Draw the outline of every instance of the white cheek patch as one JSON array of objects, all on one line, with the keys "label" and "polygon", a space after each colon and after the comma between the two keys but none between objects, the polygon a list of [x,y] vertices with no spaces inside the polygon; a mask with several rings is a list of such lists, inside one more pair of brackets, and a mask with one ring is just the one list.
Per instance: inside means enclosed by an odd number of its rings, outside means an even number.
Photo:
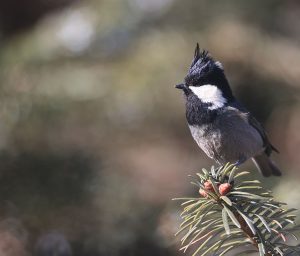
[{"label": "white cheek patch", "polygon": [[221,90],[217,88],[217,87],[213,85],[207,84],[208,85],[204,85],[197,87],[193,86],[189,86],[189,87],[196,96],[204,103],[210,103],[213,105],[209,107],[207,108],[211,110],[212,110],[220,108],[224,106],[227,102],[227,101],[223,96]]}]

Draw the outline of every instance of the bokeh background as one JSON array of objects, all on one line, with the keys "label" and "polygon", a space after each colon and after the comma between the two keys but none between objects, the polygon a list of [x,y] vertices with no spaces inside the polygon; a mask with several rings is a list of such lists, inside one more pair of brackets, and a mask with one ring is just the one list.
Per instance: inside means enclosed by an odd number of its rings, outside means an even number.
[{"label": "bokeh background", "polygon": [[251,162],[244,167],[253,171],[253,175],[263,180],[266,187],[273,189],[277,198],[288,203],[289,207],[300,207],[300,131],[300,2],[295,0],[241,0],[216,1],[168,0],[1,0],[0,5],[0,256],[46,255],[44,251],[61,248],[60,256],[145,255],[180,255],[174,234],[179,224],[179,205],[170,198],[196,194],[187,177],[203,167],[209,167],[213,162],[208,160],[193,141],[186,126],[182,94],[173,87],[182,81],[191,62],[196,42],[224,64],[226,73],[236,95],[265,126],[272,142],[282,153],[273,157],[284,172],[283,178],[262,179]]}]

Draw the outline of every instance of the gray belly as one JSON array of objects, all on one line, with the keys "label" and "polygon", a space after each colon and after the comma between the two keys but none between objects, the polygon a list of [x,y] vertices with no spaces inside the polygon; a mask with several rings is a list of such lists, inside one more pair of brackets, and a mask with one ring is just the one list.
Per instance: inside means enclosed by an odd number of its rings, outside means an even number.
[{"label": "gray belly", "polygon": [[234,118],[229,120],[220,119],[216,124],[189,126],[192,136],[199,146],[208,156],[221,164],[224,164],[228,162],[234,163],[238,161],[244,161],[257,154],[263,151],[263,142],[261,136],[254,128],[244,121],[239,119],[235,120]]}]

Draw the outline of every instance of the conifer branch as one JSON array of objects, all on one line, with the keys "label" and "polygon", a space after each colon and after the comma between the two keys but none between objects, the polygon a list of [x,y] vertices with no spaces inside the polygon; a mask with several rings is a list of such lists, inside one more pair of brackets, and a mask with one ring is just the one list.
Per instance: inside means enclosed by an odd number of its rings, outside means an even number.
[{"label": "conifer branch", "polygon": [[[182,234],[181,240],[182,244],[181,250],[185,252],[190,248],[194,250],[194,255],[201,255],[222,256],[238,248],[248,253],[253,252],[258,252],[260,256],[269,256],[278,255],[285,256],[300,255],[300,247],[289,245],[291,239],[298,239],[293,232],[300,230],[300,226],[296,226],[294,222],[296,216],[292,214],[296,209],[286,209],[282,207],[286,204],[274,200],[271,192],[263,188],[258,180],[244,180],[244,177],[250,172],[242,171],[238,171],[237,167],[229,163],[224,166],[216,169],[213,166],[210,171],[204,169],[194,177],[191,183],[197,186],[199,190],[199,197],[193,198],[179,198],[174,200],[183,200],[182,204],[183,209],[181,216],[183,220],[176,235]],[[235,255],[240,255],[240,251]]]}]

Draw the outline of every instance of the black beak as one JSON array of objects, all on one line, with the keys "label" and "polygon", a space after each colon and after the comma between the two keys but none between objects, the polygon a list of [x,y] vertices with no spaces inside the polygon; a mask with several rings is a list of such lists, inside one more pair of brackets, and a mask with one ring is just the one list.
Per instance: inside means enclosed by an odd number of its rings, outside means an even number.
[{"label": "black beak", "polygon": [[182,84],[179,84],[175,85],[175,88],[179,89],[183,89],[182,90],[186,88],[186,86],[183,82]]}]

